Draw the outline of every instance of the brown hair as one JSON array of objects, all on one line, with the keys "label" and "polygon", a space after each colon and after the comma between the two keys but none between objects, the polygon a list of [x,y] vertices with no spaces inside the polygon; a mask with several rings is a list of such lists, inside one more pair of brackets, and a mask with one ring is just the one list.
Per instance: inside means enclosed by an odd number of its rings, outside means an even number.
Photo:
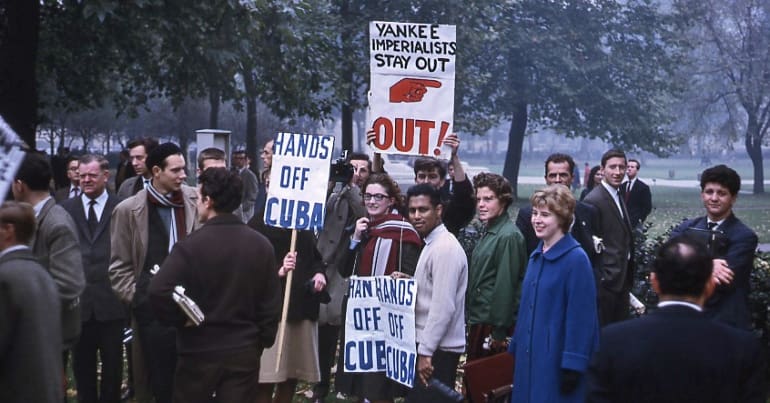
[{"label": "brown hair", "polygon": [[576,203],[574,196],[568,188],[562,185],[551,185],[534,192],[530,199],[531,204],[533,208],[538,207],[545,207],[553,213],[557,217],[561,229],[567,233],[572,222]]},{"label": "brown hair", "polygon": [[8,201],[0,205],[0,223],[4,225],[13,225],[17,244],[28,244],[34,235],[36,228],[36,220],[34,211],[31,205],[27,203],[12,201]]},{"label": "brown hair", "polygon": [[487,172],[483,172],[476,175],[473,179],[473,185],[476,190],[482,187],[486,187],[493,191],[498,199],[504,204],[506,210],[509,208],[513,201],[513,193],[511,184],[506,178],[500,175]]},{"label": "brown hair", "polygon": [[398,210],[400,214],[404,215],[404,199],[401,193],[398,185],[388,174],[382,173],[377,173],[369,175],[362,188],[365,193],[367,187],[371,184],[377,184],[382,186],[386,191],[389,197],[394,198],[394,207]]}]

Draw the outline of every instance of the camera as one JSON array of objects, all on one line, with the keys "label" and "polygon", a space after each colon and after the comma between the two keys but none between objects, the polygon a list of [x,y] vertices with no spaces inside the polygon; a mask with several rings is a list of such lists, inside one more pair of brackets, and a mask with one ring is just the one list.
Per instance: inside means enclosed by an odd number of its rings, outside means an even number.
[{"label": "camera", "polygon": [[348,150],[343,150],[341,157],[332,162],[330,169],[330,176],[329,181],[336,183],[349,183],[353,176],[354,170],[352,165],[349,160],[349,154]]}]

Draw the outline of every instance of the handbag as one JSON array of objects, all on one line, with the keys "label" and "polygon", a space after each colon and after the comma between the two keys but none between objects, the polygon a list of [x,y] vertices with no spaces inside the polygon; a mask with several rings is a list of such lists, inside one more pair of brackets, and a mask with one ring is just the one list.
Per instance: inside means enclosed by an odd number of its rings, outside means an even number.
[{"label": "handbag", "polygon": [[504,402],[509,400],[512,387],[514,360],[513,356],[507,352],[503,352],[494,355],[469,362],[464,365],[464,383],[467,397],[469,401],[473,403],[494,402]]}]

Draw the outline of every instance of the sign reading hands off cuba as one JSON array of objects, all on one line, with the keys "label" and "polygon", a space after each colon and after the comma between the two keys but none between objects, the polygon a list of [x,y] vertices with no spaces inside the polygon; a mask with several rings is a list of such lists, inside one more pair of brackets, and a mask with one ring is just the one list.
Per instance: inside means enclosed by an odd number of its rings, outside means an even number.
[{"label": "sign reading hands off cuba", "polygon": [[413,279],[394,279],[388,276],[363,277],[351,276],[348,285],[348,298],[345,321],[345,338],[342,352],[345,372],[384,372],[387,377],[412,388],[414,381],[417,357],[415,335],[414,307],[416,302],[417,284]]},{"label": "sign reading hands off cuba", "polygon": [[428,155],[448,158],[450,149],[442,146],[444,137],[451,132],[453,121],[456,39],[455,26],[449,25],[402,23],[375,21],[370,23],[370,54],[371,88],[369,101],[371,110],[372,128],[377,135],[372,147],[378,152],[393,154],[411,154]]},{"label": "sign reading hands off cuba", "polygon": [[325,211],[326,191],[328,184],[330,164],[334,147],[334,136],[285,133],[278,133],[274,141],[274,152],[270,176],[270,180],[263,221],[270,226],[301,230],[320,230],[323,226]]}]

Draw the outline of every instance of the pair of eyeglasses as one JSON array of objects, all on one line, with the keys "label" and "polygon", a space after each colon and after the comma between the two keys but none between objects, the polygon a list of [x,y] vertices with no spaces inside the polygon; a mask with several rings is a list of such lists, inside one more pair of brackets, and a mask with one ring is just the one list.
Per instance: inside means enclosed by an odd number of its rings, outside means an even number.
[{"label": "pair of eyeglasses", "polygon": [[369,201],[373,199],[378,202],[379,202],[389,197],[388,195],[384,194],[375,194],[365,193],[364,192],[363,197],[365,201]]}]

